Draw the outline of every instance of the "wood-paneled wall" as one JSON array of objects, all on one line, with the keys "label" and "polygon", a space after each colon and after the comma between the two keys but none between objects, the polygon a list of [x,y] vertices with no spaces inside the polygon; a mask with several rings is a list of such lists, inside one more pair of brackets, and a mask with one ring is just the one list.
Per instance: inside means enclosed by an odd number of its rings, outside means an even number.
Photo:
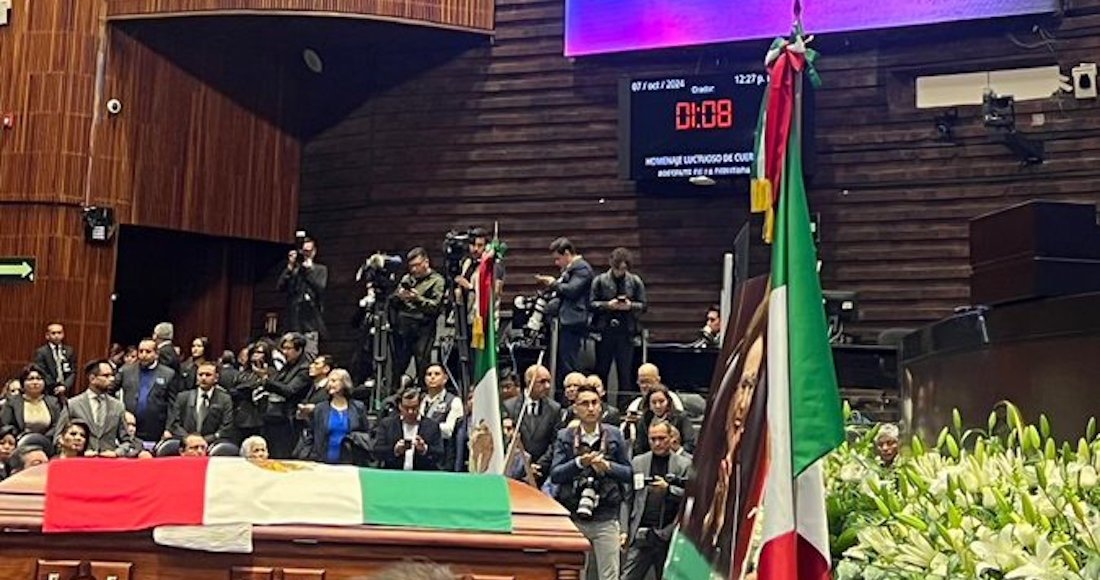
[{"label": "wood-paneled wall", "polygon": [[[49,1],[17,4],[9,25],[0,28],[0,69],[7,79],[0,88],[0,112],[14,114],[14,127],[0,130],[0,241],[0,256],[36,257],[39,277],[33,285],[0,287],[0,319],[9,338],[0,344],[0,375],[11,375],[43,340],[46,322],[61,321],[82,362],[106,352],[110,336],[117,245],[92,245],[84,240],[83,205],[113,207],[118,224],[163,228],[240,239],[276,242],[291,241],[295,225],[300,151],[294,128],[283,114],[294,105],[285,60],[257,58],[255,52],[224,53],[224,35],[210,38],[181,29],[155,39],[176,44],[176,54],[142,37],[142,25],[129,22],[107,29],[105,0],[71,2]],[[217,245],[213,269],[182,279],[178,294],[194,298],[178,307],[182,328],[224,336],[235,344],[251,325],[252,243],[241,241]],[[105,102],[113,97],[124,103],[121,114],[106,115]],[[172,263],[173,253],[165,252],[164,261]]]},{"label": "wood-paneled wall", "polygon": [[[556,235],[569,235],[599,269],[610,249],[621,244],[636,252],[636,270],[647,280],[652,308],[645,318],[656,340],[690,340],[702,322],[702,310],[719,295],[720,259],[746,218],[747,194],[657,186],[645,192],[617,177],[617,79],[626,75],[758,70],[767,42],[567,60],[562,57],[562,0],[498,0],[495,41],[425,70],[405,72],[433,56],[429,48],[381,51],[361,68],[387,84],[352,115],[306,144],[302,170],[301,222],[321,239],[321,259],[330,265],[329,318],[334,334],[330,350],[349,354],[353,335],[344,325],[359,295],[352,278],[360,261],[375,250],[398,251],[420,243],[430,248],[438,266],[442,233],[449,228],[499,223],[509,247],[507,295],[531,290],[531,274],[553,270],[545,247]],[[956,143],[937,143],[933,118],[943,111],[915,111],[911,88],[914,75],[1060,63],[1065,71],[1077,62],[1094,60],[1100,44],[1100,1],[1078,2],[1062,23],[1046,23],[1058,40],[1036,46],[1029,23],[1015,24],[1011,38],[1005,23],[974,24],[833,36],[819,42],[824,86],[817,96],[817,174],[810,189],[813,210],[821,213],[823,276],[826,288],[860,291],[863,317],[851,330],[871,341],[885,328],[920,325],[943,316],[968,300],[967,221],[975,215],[1033,197],[1097,201],[1100,107],[1096,101],[1076,101],[1067,97],[1018,104],[1022,131],[1047,141],[1048,162],[1025,170],[1003,146],[989,143],[977,107],[961,107]]]},{"label": "wood-paneled wall", "polygon": [[33,284],[0,285],[0,323],[4,336],[0,343],[0,377],[11,377],[29,361],[35,348],[45,343],[45,328],[48,323],[61,322],[65,326],[67,342],[76,346],[81,363],[106,351],[109,329],[116,249],[112,246],[93,246],[85,242],[81,212],[65,206],[5,203],[0,204],[0,256],[25,256],[37,258],[37,277]]},{"label": "wood-paneled wall", "polygon": [[0,378],[12,375],[28,361],[34,349],[44,342],[45,327],[51,320],[65,323],[68,341],[76,346],[82,359],[106,349],[115,249],[110,246],[93,246],[85,243],[81,205],[111,203],[105,192],[86,190],[86,181],[99,24],[105,7],[99,2],[49,2],[15,3],[9,24],[0,28],[0,69],[5,79],[0,85],[0,112],[13,114],[14,125],[0,133],[0,256],[33,256],[37,261],[37,280],[32,284],[0,285],[0,319],[5,337],[0,343]]},{"label": "wood-paneled wall", "polygon": [[0,130],[0,154],[4,155],[0,168],[0,202],[24,201],[79,204],[85,202],[84,176],[87,170],[88,137],[92,121],[91,101],[96,71],[96,51],[98,44],[98,24],[103,16],[102,2],[47,2],[22,3],[14,7],[9,24],[0,28],[0,68],[6,81],[0,84],[0,111],[14,115],[14,127]]},{"label": "wood-paneled wall", "polygon": [[115,19],[157,16],[185,16],[199,14],[233,14],[250,13],[355,16],[484,32],[492,32],[494,17],[494,0],[119,0],[108,0],[108,17]]},{"label": "wood-paneled wall", "polygon": [[[250,52],[225,53],[227,39],[188,33],[189,28],[157,29],[159,45],[174,47],[174,53],[162,53],[142,40],[153,33],[138,22],[116,27],[109,29],[107,71],[103,101],[114,98],[123,102],[119,115],[106,115],[97,128],[92,188],[98,191],[122,192],[119,213],[121,223],[239,238],[284,242],[292,239],[296,216],[299,152],[298,141],[287,127],[285,106],[293,89],[279,59],[264,59]],[[244,105],[231,96],[245,92],[254,100]]]},{"label": "wood-paneled wall", "polygon": [[283,254],[282,247],[275,245],[150,228],[123,227],[119,239],[119,260],[115,282],[115,317],[112,327],[112,340],[124,345],[136,344],[139,339],[150,335],[154,324],[163,321],[174,322],[177,344],[183,348],[186,359],[191,339],[200,336],[209,337],[211,349],[207,356],[216,356],[226,349],[235,349],[248,342],[252,325],[253,297],[257,269]]}]

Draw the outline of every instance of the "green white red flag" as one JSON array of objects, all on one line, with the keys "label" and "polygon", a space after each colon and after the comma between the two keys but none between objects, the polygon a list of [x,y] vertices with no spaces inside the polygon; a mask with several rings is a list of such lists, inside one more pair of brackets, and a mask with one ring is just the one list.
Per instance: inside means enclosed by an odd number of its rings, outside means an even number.
[{"label": "green white red flag", "polygon": [[51,462],[48,467],[42,529],[46,532],[126,532],[165,526],[220,526],[234,524],[270,525],[285,524],[348,525],[370,524],[494,532],[511,531],[511,511],[507,480],[498,476],[361,469],[353,466],[273,461],[255,461],[226,457],[178,457],[136,461],[91,458]]},{"label": "green white red flag", "polygon": [[802,169],[801,82],[807,63],[799,29],[796,42],[783,47],[771,69],[766,128],[767,150],[779,145],[781,164],[764,163],[778,194],[778,206],[775,212],[767,339],[767,405],[768,461],[762,508],[763,527],[762,546],[757,567],[758,580],[826,580],[831,576],[823,472],[824,456],[843,441],[843,419],[826,322]]},{"label": "green white red flag", "polygon": [[495,273],[496,261],[500,257],[501,245],[495,238],[483,254],[477,273],[475,284],[476,309],[472,326],[471,343],[475,355],[474,394],[469,428],[469,470],[475,473],[503,474],[505,459],[503,439],[497,364]]}]

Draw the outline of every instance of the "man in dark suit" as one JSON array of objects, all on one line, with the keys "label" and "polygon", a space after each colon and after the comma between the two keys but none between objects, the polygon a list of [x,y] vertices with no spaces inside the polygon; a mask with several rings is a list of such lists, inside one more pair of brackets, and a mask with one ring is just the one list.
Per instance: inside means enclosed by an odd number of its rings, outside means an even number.
[{"label": "man in dark suit", "polygon": [[151,339],[142,339],[138,345],[137,363],[125,365],[119,370],[118,382],[120,391],[119,396],[125,405],[125,409],[133,414],[137,421],[136,437],[146,441],[158,441],[166,434],[169,410],[178,395],[172,390],[178,376],[173,370],[159,361],[155,341]]},{"label": "man in dark suit", "polygon": [[375,458],[382,462],[382,467],[386,469],[413,471],[430,471],[439,470],[444,454],[442,435],[438,424],[429,418],[420,416],[421,396],[419,390],[411,389],[401,393],[398,415],[385,418],[379,424],[375,441],[374,454]]},{"label": "man in dark suit", "polygon": [[545,467],[549,465],[549,457],[547,453],[557,433],[557,429],[561,416],[561,407],[549,397],[552,382],[549,370],[541,365],[532,365],[525,371],[525,379],[527,387],[525,396],[511,399],[505,403],[505,413],[518,423],[521,443],[533,460],[542,464],[543,468],[535,467],[540,482],[546,475]]},{"label": "man in dark suit", "polygon": [[691,471],[691,459],[672,452],[673,428],[667,421],[657,421],[650,426],[648,433],[650,451],[637,456],[632,459],[634,481],[630,500],[623,502],[622,522],[626,530],[624,539],[628,549],[622,572],[622,580],[642,580],[652,568],[658,580],[662,578],[663,567],[684,493],[684,487]]},{"label": "man in dark suit", "polygon": [[233,417],[233,402],[228,392],[218,385],[217,365],[212,362],[202,362],[196,368],[197,387],[179,395],[170,410],[166,432],[169,436],[181,438],[193,433],[199,433],[209,445],[220,439],[232,439]]},{"label": "man in dark suit", "polygon": [[631,481],[631,468],[626,443],[619,428],[601,422],[602,402],[596,388],[588,384],[578,387],[574,407],[579,425],[559,430],[554,442],[550,480],[556,487],[554,498],[570,512],[572,521],[592,545],[592,556],[586,564],[589,574],[594,569],[599,580],[618,580],[620,567],[620,519],[621,504],[624,498],[623,487]]},{"label": "man in dark suit", "polygon": [[126,455],[127,450],[134,447],[133,439],[126,427],[125,416],[126,410],[122,402],[108,394],[114,382],[114,369],[107,359],[100,359],[88,364],[85,369],[89,388],[79,395],[70,399],[67,406],[63,408],[58,425],[68,425],[71,419],[79,419],[90,425],[85,456],[118,457]]},{"label": "man in dark suit", "polygon": [[56,396],[64,396],[72,393],[76,374],[76,353],[72,347],[64,343],[65,334],[63,325],[59,323],[50,323],[46,330],[46,337],[47,343],[36,350],[33,356],[34,363],[46,373],[45,377],[47,392]]},{"label": "man in dark suit", "polygon": [[[156,344],[156,349],[158,361],[173,370],[176,374],[176,381],[181,380],[181,364],[179,355],[173,342],[174,338],[174,327],[172,323],[168,322],[161,322],[154,327],[153,338]],[[177,387],[172,390],[177,392],[182,389]]]},{"label": "man in dark suit", "polygon": [[645,285],[638,275],[630,272],[631,254],[625,247],[614,248],[609,257],[610,269],[596,277],[591,287],[591,306],[593,310],[592,328],[601,336],[596,345],[596,373],[605,385],[609,385],[610,370],[613,363],[617,370],[617,392],[629,389],[633,372],[634,341],[640,330],[639,318],[646,309]]},{"label": "man in dark suit", "polygon": [[317,339],[326,336],[326,328],[323,316],[323,297],[327,284],[327,267],[315,261],[317,247],[315,241],[306,237],[299,249],[289,250],[287,264],[277,280],[277,289],[286,293],[288,308],[288,329],[293,332],[299,332],[311,339],[315,348]]},{"label": "man in dark suit", "polygon": [[312,381],[309,375],[310,360],[305,354],[307,339],[302,333],[292,332],[284,335],[280,344],[280,350],[286,362],[273,378],[265,379],[261,384],[264,392],[260,407],[263,409],[263,425],[260,432],[268,443],[271,458],[290,459],[297,444],[298,432],[294,427],[293,418],[297,411],[297,407],[306,397],[312,385]]},{"label": "man in dark suit", "polygon": [[562,270],[559,277],[539,275],[535,279],[547,289],[556,293],[556,310],[560,326],[558,347],[561,366],[558,370],[560,377],[580,369],[580,357],[584,341],[589,329],[589,316],[590,290],[595,276],[592,268],[576,250],[571,241],[563,237],[553,241],[549,247],[554,259],[554,264]]}]

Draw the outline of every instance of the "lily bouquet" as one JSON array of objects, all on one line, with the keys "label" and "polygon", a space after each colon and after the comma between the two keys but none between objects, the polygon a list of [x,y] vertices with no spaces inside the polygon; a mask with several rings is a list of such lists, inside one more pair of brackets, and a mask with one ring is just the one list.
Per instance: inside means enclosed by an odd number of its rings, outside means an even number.
[{"label": "lily bouquet", "polygon": [[848,440],[829,456],[826,467],[827,505],[836,580],[983,579],[1100,580],[1100,449],[1095,418],[1089,421],[1084,436],[1075,443],[1055,443],[1047,417],[1041,415],[1037,425],[1024,423],[1017,407],[1004,401],[990,414],[984,429],[964,429],[959,411],[953,411],[953,422],[939,433],[934,446],[914,435],[907,450],[892,466],[881,465],[873,450],[878,428],[860,431],[851,426]]}]

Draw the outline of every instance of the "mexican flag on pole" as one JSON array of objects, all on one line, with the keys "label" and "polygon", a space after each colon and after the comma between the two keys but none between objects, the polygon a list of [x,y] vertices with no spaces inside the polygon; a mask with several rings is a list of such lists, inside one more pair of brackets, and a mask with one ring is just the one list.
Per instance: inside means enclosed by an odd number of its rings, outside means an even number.
[{"label": "mexican flag on pole", "polygon": [[777,180],[778,206],[775,212],[767,339],[767,400],[768,462],[762,508],[763,527],[762,546],[757,569],[759,580],[828,580],[830,563],[823,474],[824,456],[843,441],[843,418],[827,330],[802,168],[801,105],[803,71],[808,65],[800,30],[796,30],[796,41],[782,48],[772,68],[772,83],[769,89],[766,134],[768,154],[778,153],[779,160]]},{"label": "mexican flag on pole", "polygon": [[472,412],[469,426],[469,467],[471,472],[480,473],[504,474],[504,454],[497,365],[495,270],[501,247],[495,238],[484,253],[475,280],[475,309],[471,335],[471,345],[475,353],[474,395]]}]

